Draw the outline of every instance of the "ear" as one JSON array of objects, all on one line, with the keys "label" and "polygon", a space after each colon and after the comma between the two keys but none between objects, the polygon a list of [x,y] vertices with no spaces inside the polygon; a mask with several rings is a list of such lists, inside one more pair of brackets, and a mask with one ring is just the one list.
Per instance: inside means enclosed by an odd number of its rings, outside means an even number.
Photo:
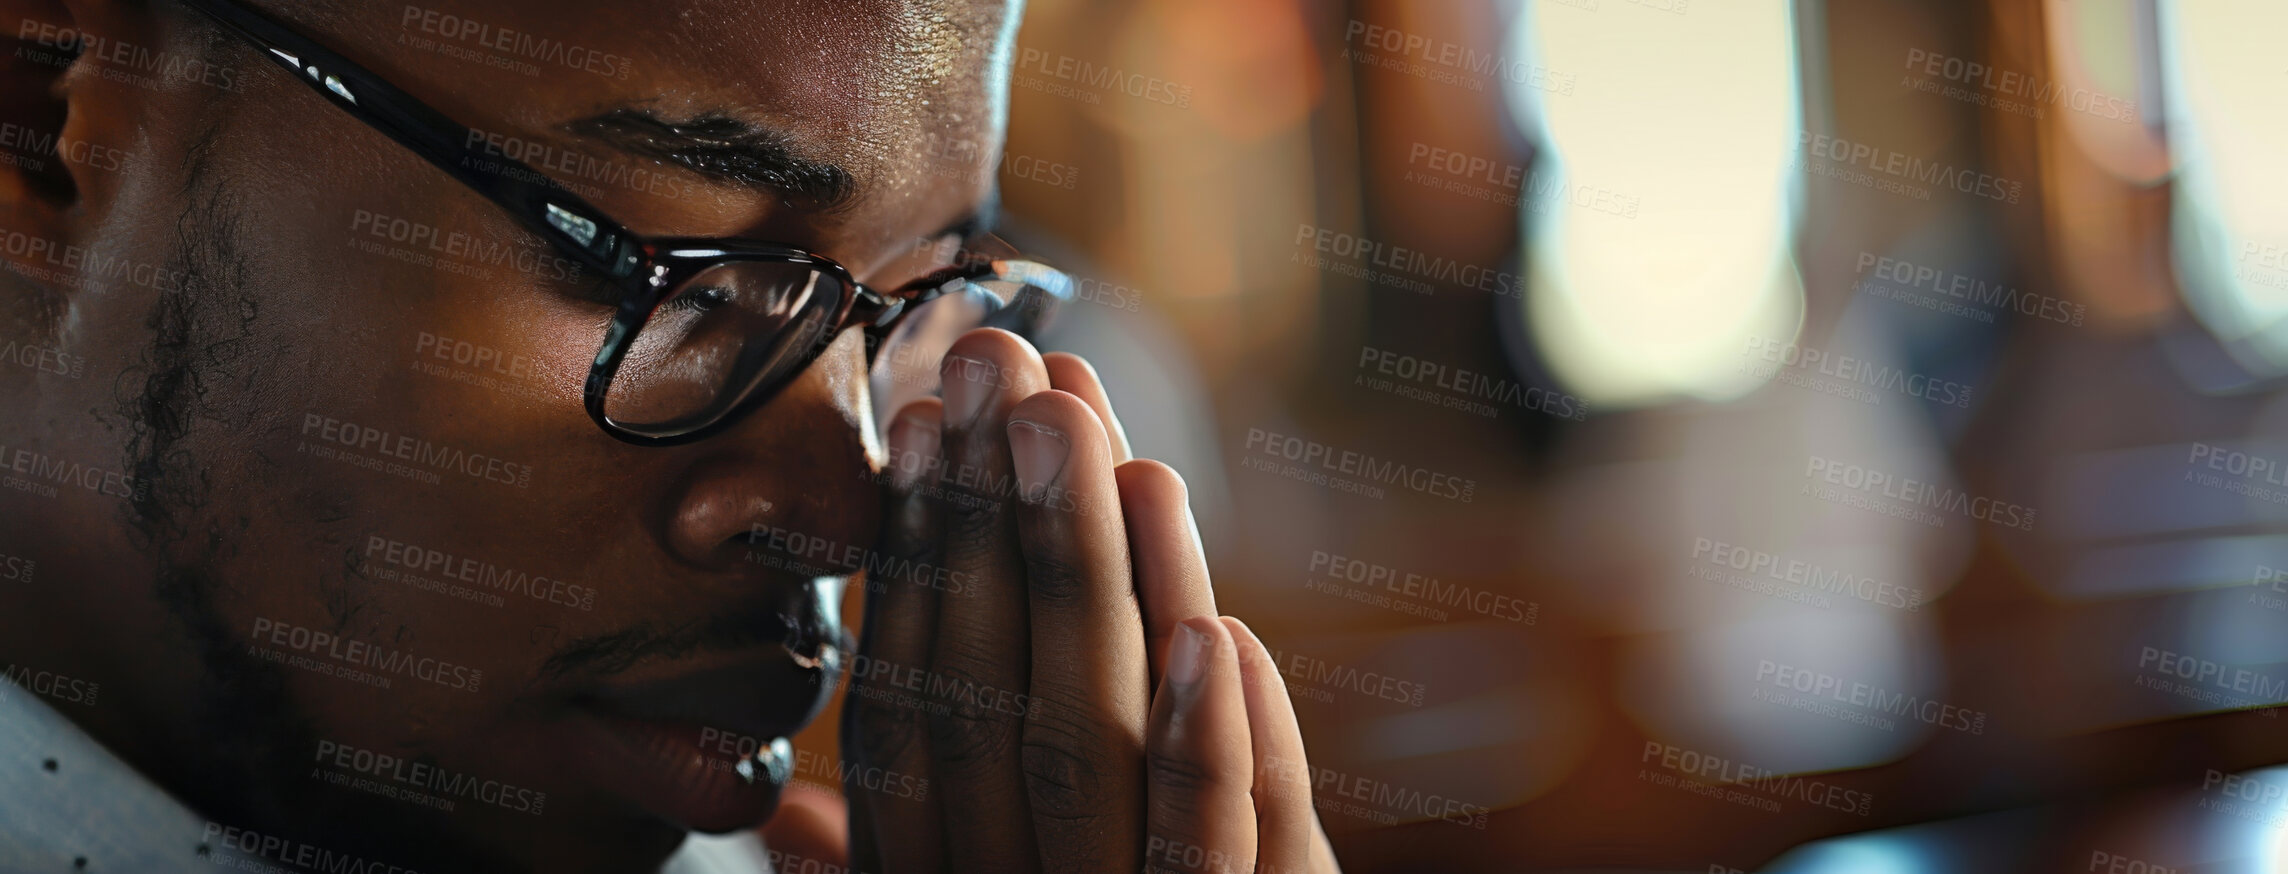
[{"label": "ear", "polygon": [[175,27],[172,45],[162,24],[193,14],[178,7],[175,15],[159,16],[157,6],[176,6],[166,0],[0,0],[0,261],[13,273],[65,294],[81,284],[75,256],[85,232],[140,158],[130,150],[151,110],[211,65],[196,48],[203,44]]}]

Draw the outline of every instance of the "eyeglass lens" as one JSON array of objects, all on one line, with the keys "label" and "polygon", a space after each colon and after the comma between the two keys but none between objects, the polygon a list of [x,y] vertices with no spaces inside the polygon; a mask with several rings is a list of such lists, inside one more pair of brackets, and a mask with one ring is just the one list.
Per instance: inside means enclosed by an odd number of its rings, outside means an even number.
[{"label": "eyeglass lens", "polygon": [[779,262],[730,262],[712,267],[684,282],[663,301],[636,336],[605,397],[605,414],[618,426],[649,436],[673,436],[705,427],[733,409],[759,389],[785,379],[804,364],[809,352],[836,318],[845,290],[840,279],[805,265]]}]

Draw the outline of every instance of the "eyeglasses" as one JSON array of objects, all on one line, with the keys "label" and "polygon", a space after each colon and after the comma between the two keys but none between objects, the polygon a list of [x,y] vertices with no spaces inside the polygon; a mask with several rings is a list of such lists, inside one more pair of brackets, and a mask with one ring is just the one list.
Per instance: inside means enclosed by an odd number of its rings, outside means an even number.
[{"label": "eyeglasses", "polygon": [[741,239],[639,236],[540,172],[502,154],[476,152],[471,130],[346,59],[235,0],[183,0],[285,67],[333,103],[487,198],[568,257],[620,289],[616,309],[583,388],[589,416],[612,437],[642,446],[688,443],[718,433],[764,403],[809,366],[846,327],[863,327],[878,421],[887,399],[933,393],[944,347],[970,327],[999,327],[1033,337],[1072,293],[1071,280],[1052,268],[1025,261],[972,257],[886,294],[864,286],[832,259],[788,245]]}]

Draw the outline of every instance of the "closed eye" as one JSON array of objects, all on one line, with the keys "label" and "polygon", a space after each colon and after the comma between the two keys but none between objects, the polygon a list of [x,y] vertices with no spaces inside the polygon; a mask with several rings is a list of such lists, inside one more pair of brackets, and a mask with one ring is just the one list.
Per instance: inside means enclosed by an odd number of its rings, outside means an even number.
[{"label": "closed eye", "polygon": [[667,309],[698,313],[704,313],[729,304],[731,300],[730,290],[717,286],[703,286],[688,289],[678,294],[667,303]]}]

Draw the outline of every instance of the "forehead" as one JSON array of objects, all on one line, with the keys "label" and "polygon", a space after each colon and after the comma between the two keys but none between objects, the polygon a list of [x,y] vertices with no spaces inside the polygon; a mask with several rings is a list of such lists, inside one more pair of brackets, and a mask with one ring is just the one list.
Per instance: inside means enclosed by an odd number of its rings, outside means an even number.
[{"label": "forehead", "polygon": [[949,139],[987,147],[1005,113],[1006,93],[994,84],[1007,61],[1017,3],[1007,0],[681,0],[636,3],[593,0],[412,0],[396,3],[343,2],[323,10],[266,0],[265,6],[472,127],[499,125],[521,133],[551,137],[576,120],[630,108],[668,119],[727,117],[782,133],[803,157],[847,167],[872,199],[912,200],[932,186],[916,179],[911,166]]},{"label": "forehead", "polygon": [[662,77],[656,84],[682,86],[693,99],[741,100],[785,114],[789,121],[831,127],[835,136],[860,138],[843,145],[881,147],[870,135],[975,119],[980,110],[994,110],[989,72],[1003,32],[1005,5],[997,0],[763,0],[741,3],[680,0],[654,5],[628,4],[609,13],[619,22],[609,30],[627,41],[638,65],[657,63],[659,71],[631,73],[632,78]]}]

